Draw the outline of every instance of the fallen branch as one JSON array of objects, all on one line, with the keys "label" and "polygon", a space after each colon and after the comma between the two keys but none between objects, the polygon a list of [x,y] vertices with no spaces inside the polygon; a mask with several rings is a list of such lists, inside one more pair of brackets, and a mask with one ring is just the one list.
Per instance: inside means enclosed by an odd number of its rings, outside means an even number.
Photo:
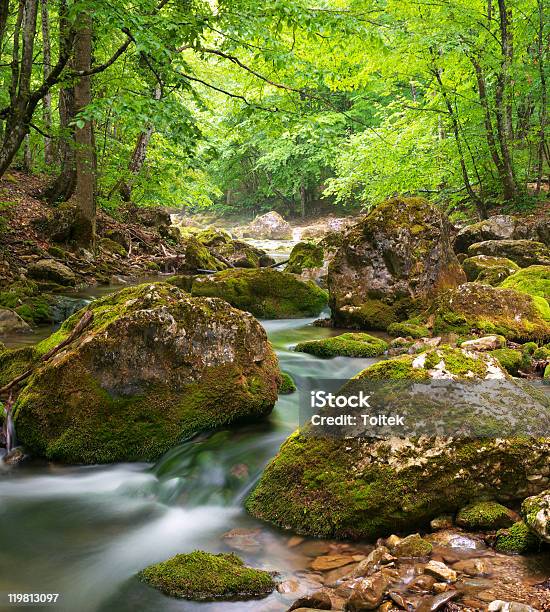
[{"label": "fallen branch", "polygon": [[271,265],[267,267],[271,268],[275,268],[287,263],[291,260],[289,259],[285,260],[278,262],[274,263],[276,264],[271,264]]},{"label": "fallen branch", "polygon": [[[91,323],[93,319],[93,312],[88,309],[83,315],[68,337],[42,356],[38,363],[43,363],[49,360],[65,347],[74,341]],[[0,396],[11,390],[20,383],[28,378],[33,373],[36,366],[35,366],[26,371],[11,381],[0,389]]]}]

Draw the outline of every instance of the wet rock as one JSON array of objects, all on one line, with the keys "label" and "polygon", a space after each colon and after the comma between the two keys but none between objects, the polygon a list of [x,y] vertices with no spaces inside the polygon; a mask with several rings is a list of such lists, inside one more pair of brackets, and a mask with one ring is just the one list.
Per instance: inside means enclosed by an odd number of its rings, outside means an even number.
[{"label": "wet rock", "polygon": [[363,612],[367,610],[375,610],[382,602],[388,581],[382,573],[379,572],[370,577],[364,578],[359,581],[354,588],[350,597],[347,602],[346,607],[346,612]]},{"label": "wet rock", "polygon": [[452,583],[457,581],[457,573],[442,562],[431,560],[425,567],[425,572],[433,576],[438,580],[441,580]]},{"label": "wet rock", "polygon": [[37,280],[53,282],[63,286],[74,286],[76,283],[76,277],[72,270],[62,263],[52,259],[42,259],[28,266],[27,272],[29,277]]},{"label": "wet rock", "polygon": [[258,248],[240,240],[234,240],[229,233],[223,230],[208,229],[196,234],[195,238],[211,252],[216,257],[230,266],[242,268],[255,268],[269,266],[275,263],[275,260],[268,255],[263,249]]},{"label": "wet rock", "polygon": [[523,503],[521,508],[521,512],[526,524],[538,537],[547,542],[550,542],[550,489],[538,495],[527,498]]},{"label": "wet rock", "polygon": [[[172,285],[157,283],[127,288],[91,303],[88,309],[93,315],[92,323],[73,341],[37,371],[19,397],[15,409],[15,424],[19,439],[33,454],[68,463],[101,463],[130,460],[153,460],[191,434],[245,418],[259,418],[270,412],[276,400],[280,377],[278,363],[263,329],[253,317],[231,307],[221,300],[193,298]],[[69,318],[55,334],[35,347],[35,352],[42,354],[66,339],[83,315],[82,310]]]},{"label": "wet rock", "polygon": [[337,555],[327,555],[316,558],[311,564],[311,569],[318,571],[326,571],[342,567],[351,564],[355,562],[353,556],[349,555]]},{"label": "wet rock", "polygon": [[28,333],[31,332],[30,326],[15,312],[9,309],[0,308],[0,335]]},{"label": "wet rock", "polygon": [[14,466],[19,464],[26,459],[26,455],[23,449],[19,447],[13,449],[9,452],[4,455],[1,461],[6,465],[10,466]]},{"label": "wet rock", "polygon": [[287,545],[289,548],[293,548],[303,543],[304,542],[304,538],[300,536],[293,536],[288,540]]},{"label": "wet rock", "polygon": [[466,574],[473,577],[488,575],[488,567],[485,561],[481,559],[472,558],[474,559],[467,559],[459,561],[453,564],[452,569],[460,573]]},{"label": "wet rock", "polygon": [[435,518],[430,521],[430,525],[431,529],[435,531],[452,528],[453,524],[453,519],[452,515],[442,515]]},{"label": "wet rock", "polygon": [[416,612],[434,612],[444,607],[449,602],[459,596],[459,592],[455,591],[446,591],[448,592],[441,593],[432,597],[424,598],[416,609]]},{"label": "wet rock", "polygon": [[288,612],[292,612],[301,608],[304,609],[331,610],[332,606],[331,598],[328,593],[324,591],[318,591],[312,594],[302,597],[295,602],[288,610]]},{"label": "wet rock", "polygon": [[241,229],[242,236],[257,239],[292,240],[292,229],[289,223],[277,212],[271,211],[255,218],[251,223]]},{"label": "wet rock", "polygon": [[294,579],[290,579],[279,583],[277,586],[277,590],[280,594],[285,595],[289,594],[296,593],[300,590],[300,582]]},{"label": "wet rock", "polygon": [[361,561],[355,570],[351,573],[351,577],[355,578],[368,576],[379,570],[382,565],[387,565],[393,562],[397,558],[390,554],[389,549],[385,546],[379,546],[370,553],[367,558]]},{"label": "wet rock", "polygon": [[382,355],[388,348],[388,344],[383,340],[374,336],[364,333],[346,333],[334,337],[298,343],[294,349],[298,352],[302,352],[323,358],[329,358],[339,356],[361,358],[373,357]]},{"label": "wet rock", "polygon": [[259,318],[273,319],[317,316],[327,304],[327,294],[311,281],[303,282],[294,275],[267,268],[260,269],[231,269],[212,275],[197,278],[193,283],[191,291],[193,296],[222,298],[235,307],[249,312]]},{"label": "wet rock", "polygon": [[432,545],[421,537],[419,534],[412,534],[402,539],[395,545],[391,551],[396,557],[423,557],[429,555],[432,550]]},{"label": "wet rock", "polygon": [[479,255],[485,255],[508,258],[521,267],[526,267],[534,265],[542,265],[546,266],[550,265],[550,250],[544,243],[526,240],[490,240],[473,244],[468,249],[468,255],[471,257]]},{"label": "wet rock", "polygon": [[489,604],[488,608],[489,612],[537,612],[537,610],[529,605],[516,602],[511,602],[499,600],[494,600]]},{"label": "wet rock", "polygon": [[421,198],[394,198],[378,205],[359,223],[348,231],[346,239],[329,265],[328,282],[332,315],[337,326],[364,329],[387,329],[390,324],[407,318],[413,306],[432,296],[443,288],[454,287],[465,280],[465,275],[451,247],[450,240],[451,227],[448,221],[437,208]]},{"label": "wet rock", "polygon": [[434,577],[427,574],[423,574],[413,579],[408,586],[409,590],[415,592],[430,592],[436,583],[436,579]]},{"label": "wet rock", "polygon": [[522,521],[514,523],[510,528],[502,529],[497,532],[495,543],[495,550],[502,553],[513,554],[521,554],[538,549],[539,540],[533,531]]},{"label": "wet rock", "polygon": [[260,542],[261,533],[261,529],[251,529],[237,528],[229,531],[222,535],[222,539],[226,545],[233,549],[245,552],[258,551],[261,547],[261,540]]},{"label": "wet rock", "polygon": [[469,350],[486,351],[495,350],[505,347],[506,341],[503,336],[491,335],[466,341],[461,344],[461,348]]},{"label": "wet rock", "polygon": [[471,504],[461,509],[457,515],[456,520],[457,525],[472,530],[494,530],[511,526],[518,518],[517,514],[497,502],[485,501]]}]

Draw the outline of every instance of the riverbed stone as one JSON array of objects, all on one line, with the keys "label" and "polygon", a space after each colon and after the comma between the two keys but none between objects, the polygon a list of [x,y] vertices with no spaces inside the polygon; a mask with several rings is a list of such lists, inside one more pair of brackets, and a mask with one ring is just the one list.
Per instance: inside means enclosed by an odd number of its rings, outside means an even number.
[{"label": "riverbed stone", "polygon": [[10,309],[0,308],[0,336],[14,333],[16,334],[27,333],[31,331],[30,327],[17,313]]},{"label": "riverbed stone", "polygon": [[273,591],[276,585],[272,575],[268,572],[247,567],[240,558],[233,554],[212,554],[201,551],[196,551],[189,554],[180,554],[166,561],[149,566],[138,574],[140,580],[172,597],[199,601],[220,600],[240,600],[264,597]]},{"label": "riverbed stone", "polygon": [[521,267],[526,267],[534,265],[550,265],[550,249],[544,243],[535,241],[523,240],[488,240],[471,245],[468,249],[468,256],[472,257],[480,255],[487,255],[497,257],[504,257],[511,260]]},{"label": "riverbed stone", "polygon": [[424,571],[439,580],[447,582],[452,583],[456,582],[457,578],[457,572],[450,568],[444,563],[439,561],[432,560],[425,566]]},{"label": "riverbed stone", "polygon": [[432,324],[433,332],[438,334],[453,333],[461,335],[468,335],[472,333],[480,333],[501,335],[511,340],[522,341],[539,341],[550,337],[550,306],[544,298],[528,295],[511,289],[497,288],[476,283],[466,283],[456,288],[441,293],[434,301],[428,311],[427,320]]},{"label": "riverbed stone", "polygon": [[[526,476],[540,472],[550,459],[550,440],[524,437],[498,437],[510,419],[526,429],[550,416],[550,402],[545,395],[510,378],[490,355],[442,347],[417,355],[400,356],[376,363],[359,374],[349,384],[354,392],[362,381],[408,381],[453,380],[453,385],[462,381],[487,381],[488,392],[481,408],[479,394],[465,395],[461,398],[462,408],[469,415],[462,425],[468,423],[477,431],[486,430],[486,436],[431,437],[427,435],[408,436],[405,428],[399,437],[389,435],[385,438],[360,437],[360,426],[350,431],[349,437],[321,436],[308,425],[295,432],[282,446],[279,453],[265,470],[258,484],[246,503],[248,510],[255,516],[296,532],[315,536],[371,539],[400,530],[424,529],[435,516],[458,511],[466,502],[490,498],[501,503],[525,499],[525,491],[539,492],[545,489],[544,481],[531,481]],[[446,392],[441,399],[441,412],[457,409]],[[399,404],[392,403],[391,411],[399,413]]]},{"label": "riverbed stone", "polygon": [[268,268],[259,269],[229,269],[214,275],[202,276],[195,279],[191,290],[192,296],[222,298],[236,308],[247,311],[259,318],[272,319],[307,317],[319,315],[327,303],[327,293],[311,281],[303,282],[292,274]]},{"label": "riverbed stone", "polygon": [[196,234],[196,239],[202,244],[215,256],[230,267],[247,268],[253,268],[269,266],[274,264],[275,260],[267,254],[265,250],[259,248],[249,244],[241,240],[234,240],[228,231],[217,229],[206,229]]},{"label": "riverbed stone", "polygon": [[51,259],[41,259],[28,266],[27,272],[30,277],[36,280],[52,282],[64,286],[74,286],[76,283],[76,277],[73,271],[66,265],[58,261]]},{"label": "riverbed stone", "polygon": [[334,337],[317,340],[301,342],[296,345],[295,351],[307,353],[322,358],[329,358],[339,356],[347,357],[364,358],[380,356],[388,349],[388,344],[380,338],[364,333],[346,333]]},{"label": "riverbed stone", "polygon": [[250,223],[241,229],[242,236],[257,239],[288,240],[292,239],[292,229],[289,223],[278,213],[274,211],[271,211],[262,215],[258,216]]},{"label": "riverbed stone", "polygon": [[[246,418],[258,418],[270,413],[276,400],[280,376],[277,361],[263,329],[253,317],[217,299],[193,298],[176,287],[163,283],[154,283],[128,288],[92,302],[88,308],[94,320],[77,338],[36,371],[19,397],[15,409],[15,421],[18,438],[33,454],[68,463],[101,463],[130,460],[153,460],[177,443],[195,433]],[[38,344],[32,351],[39,357],[67,338],[83,315],[81,311],[69,318],[55,334]]]},{"label": "riverbed stone", "polygon": [[456,286],[467,279],[451,247],[451,227],[446,217],[434,206],[422,198],[393,198],[378,205],[361,221],[349,230],[343,243],[329,266],[328,283],[332,316],[336,326],[364,329],[387,329],[390,324],[407,318],[411,311],[443,289]]},{"label": "riverbed stone", "polygon": [[546,490],[538,495],[529,497],[522,504],[521,513],[528,527],[540,538],[546,542],[550,542],[550,490]]},{"label": "riverbed stone", "polygon": [[465,341],[460,345],[462,349],[482,351],[490,351],[503,348],[507,342],[503,336],[495,335],[491,335]]},{"label": "riverbed stone", "polygon": [[490,530],[503,528],[511,526],[518,518],[517,514],[513,512],[501,504],[491,501],[481,501],[466,506],[459,511],[456,518],[456,524],[471,531],[480,530]]}]

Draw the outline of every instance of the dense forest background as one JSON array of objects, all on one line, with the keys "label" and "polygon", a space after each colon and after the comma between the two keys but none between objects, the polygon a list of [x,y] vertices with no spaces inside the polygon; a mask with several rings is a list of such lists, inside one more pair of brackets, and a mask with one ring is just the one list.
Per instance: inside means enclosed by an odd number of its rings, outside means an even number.
[{"label": "dense forest background", "polygon": [[548,191],[548,59],[550,22],[544,0],[276,0],[268,3],[251,0],[140,0],[137,4],[123,0],[0,0],[0,176],[9,174],[10,167],[49,175],[49,186],[40,195],[53,204],[73,199],[78,205],[88,241],[93,241],[96,208],[114,210],[127,201],[139,206],[158,204],[192,212],[208,209],[249,217],[272,208],[286,215],[308,215],[332,207],[367,207],[392,194],[423,194],[459,215],[485,217],[495,205],[513,210],[529,208]]}]

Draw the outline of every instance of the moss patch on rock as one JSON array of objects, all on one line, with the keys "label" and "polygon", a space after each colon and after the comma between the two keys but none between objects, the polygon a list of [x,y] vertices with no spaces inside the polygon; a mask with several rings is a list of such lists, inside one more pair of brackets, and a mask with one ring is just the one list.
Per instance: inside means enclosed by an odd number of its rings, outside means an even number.
[{"label": "moss patch on rock", "polygon": [[292,274],[267,268],[250,270],[246,269],[229,269],[214,275],[199,277],[194,281],[191,292],[193,296],[222,298],[235,307],[249,312],[259,318],[274,319],[318,316],[327,303],[327,293],[312,282],[301,281]]},{"label": "moss patch on rock", "polygon": [[[244,419],[260,418],[270,412],[276,400],[280,378],[278,364],[262,327],[249,315],[234,309],[221,300],[193,298],[165,282],[128,288],[94,302],[88,307],[94,314],[93,322],[82,335],[34,373],[15,405],[15,420],[18,438],[33,454],[68,463],[101,463],[130,460],[153,460],[191,434]],[[67,337],[82,316],[81,310],[68,319],[57,332],[36,346],[33,355],[42,355]]]},{"label": "moss patch on rock", "polygon": [[538,549],[539,545],[539,540],[529,527],[522,520],[513,524],[510,528],[502,529],[497,532],[495,543],[495,549],[499,552],[507,554],[520,554],[534,551]]},{"label": "moss patch on rock", "polygon": [[390,335],[395,336],[411,337],[417,339],[430,336],[430,332],[428,328],[420,323],[420,320],[411,320],[409,321],[392,323],[387,330]]},{"label": "moss patch on rock", "polygon": [[500,284],[501,287],[511,289],[534,296],[540,297],[550,301],[550,266],[530,266],[530,267],[520,270],[510,276]]},{"label": "moss patch on rock", "polygon": [[511,526],[514,522],[513,513],[506,507],[496,502],[490,501],[483,501],[468,505],[460,510],[457,515],[456,520],[457,525],[470,530],[494,530]]},{"label": "moss patch on rock", "polygon": [[298,352],[302,352],[323,358],[329,358],[339,356],[361,358],[365,358],[378,356],[383,354],[388,348],[388,344],[383,340],[374,336],[364,333],[347,333],[334,337],[298,343],[294,349]]},{"label": "moss patch on rock", "polygon": [[185,259],[184,270],[188,272],[195,273],[199,270],[212,270],[217,271],[226,269],[228,266],[218,259],[214,257],[206,247],[194,237],[190,236],[185,240]]},{"label": "moss patch on rock", "polygon": [[180,554],[166,561],[152,565],[141,571],[138,576],[144,582],[172,597],[199,601],[248,599],[265,597],[275,589],[275,581],[270,573],[245,566],[242,560],[234,554],[212,554],[201,551],[196,551],[189,554]]},{"label": "moss patch on rock", "polygon": [[466,258],[462,263],[468,281],[477,281],[492,285],[497,285],[509,276],[520,269],[518,265],[511,260],[504,257],[496,257],[485,255],[477,255],[477,256]]},{"label": "moss patch on rock", "polygon": [[506,348],[492,350],[490,354],[498,360],[500,364],[507,372],[513,376],[517,376],[520,369],[526,365],[523,353],[518,350]]},{"label": "moss patch on rock", "polygon": [[535,340],[539,341],[550,337],[550,308],[544,298],[535,297],[509,289],[497,288],[476,283],[467,283],[455,289],[444,292],[436,299],[429,310],[428,317],[433,323],[433,332],[439,334],[452,332],[465,336],[472,333],[493,334],[502,335],[509,339],[518,341]]},{"label": "moss patch on rock", "polygon": [[472,257],[480,255],[485,255],[497,257],[504,257],[511,260],[521,267],[536,265],[550,266],[550,250],[544,243],[527,240],[488,240],[471,245],[468,249],[468,256]]},{"label": "moss patch on rock", "polygon": [[546,490],[536,496],[532,496],[524,500],[521,509],[521,513],[526,523],[537,536],[546,542],[550,542],[550,490]]},{"label": "moss patch on rock", "polygon": [[281,383],[279,386],[279,394],[284,395],[288,395],[294,393],[297,389],[296,385],[292,377],[286,372],[281,372]]},{"label": "moss patch on rock", "polygon": [[298,242],[293,248],[290,254],[288,263],[284,271],[296,274],[300,274],[307,269],[322,268],[324,261],[324,251],[323,247],[313,242]]}]

